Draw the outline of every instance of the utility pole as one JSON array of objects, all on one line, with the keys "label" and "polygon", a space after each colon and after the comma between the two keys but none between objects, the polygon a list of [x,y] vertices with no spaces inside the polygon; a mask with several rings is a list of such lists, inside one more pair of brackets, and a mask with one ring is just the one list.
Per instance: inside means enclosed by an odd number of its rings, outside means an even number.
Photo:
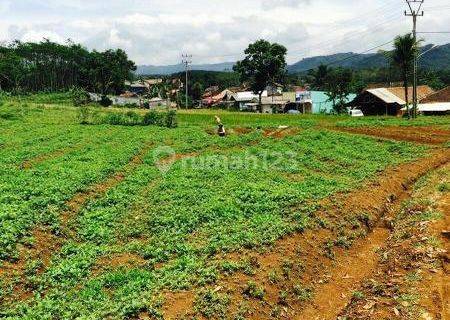
[{"label": "utility pole", "polygon": [[[417,45],[417,17],[424,16],[424,12],[421,10],[424,0],[406,0],[410,10],[410,12],[405,11],[405,16],[411,16],[413,19],[413,32],[414,44]],[[417,60],[417,50],[414,51],[413,68],[413,78],[414,76],[413,85],[413,118],[417,117],[418,100],[417,87],[417,71],[418,67]]]},{"label": "utility pole", "polygon": [[182,63],[184,64],[185,68],[186,83],[185,84],[185,102],[186,110],[188,107],[188,77],[189,65],[192,64],[192,55],[184,54],[182,56]]}]

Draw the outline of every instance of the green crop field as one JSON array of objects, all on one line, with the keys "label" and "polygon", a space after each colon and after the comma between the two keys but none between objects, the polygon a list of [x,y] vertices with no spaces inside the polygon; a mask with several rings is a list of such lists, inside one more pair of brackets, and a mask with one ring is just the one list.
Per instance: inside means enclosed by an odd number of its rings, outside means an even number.
[{"label": "green crop field", "polygon": [[[203,287],[215,282],[226,274],[248,268],[247,263],[220,257],[246,249],[258,251],[268,248],[283,236],[312,228],[319,223],[314,214],[317,202],[331,195],[356,188],[389,167],[425,156],[433,148],[425,145],[372,138],[329,130],[332,124],[348,125],[356,121],[340,117],[269,115],[256,115],[220,112],[179,112],[177,129],[153,126],[81,125],[77,119],[78,109],[69,106],[34,104],[32,100],[19,102],[5,100],[0,108],[0,319],[111,319],[136,318],[142,311],[156,318],[163,318],[162,307],[166,292]],[[231,134],[223,138],[214,135],[214,114],[219,114]],[[268,133],[283,125],[290,126],[289,134],[279,136]],[[448,118],[424,120],[427,124],[449,125]]]}]

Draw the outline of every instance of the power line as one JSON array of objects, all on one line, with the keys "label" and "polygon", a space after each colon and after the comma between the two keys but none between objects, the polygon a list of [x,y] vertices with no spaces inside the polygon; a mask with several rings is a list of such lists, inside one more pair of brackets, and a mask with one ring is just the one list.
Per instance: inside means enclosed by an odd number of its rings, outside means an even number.
[{"label": "power line", "polygon": [[[391,10],[399,5],[392,1],[383,4],[374,11],[369,11],[359,14],[357,18],[353,18],[342,21],[337,21],[333,22],[330,26],[331,29],[336,30],[336,27],[350,25],[354,22],[359,21],[366,21],[369,17],[373,17],[377,15],[377,13],[382,13],[387,11],[391,12],[384,21],[379,22],[379,19],[377,19],[377,23],[370,26],[369,30],[359,31],[353,32],[341,38],[334,40],[322,40],[311,45],[306,48],[303,48],[299,50],[289,50],[289,54],[296,53],[305,53],[309,51],[313,50],[317,48],[323,48],[324,46],[329,47],[333,46],[333,43],[337,43],[339,41],[349,41],[350,39],[358,37],[363,34],[369,34],[373,33],[374,29],[386,25],[391,22],[399,18],[399,14],[396,10]],[[242,55],[242,51],[238,53],[233,53],[222,55],[196,55],[196,57],[205,58],[217,58],[238,57]]]},{"label": "power line", "polygon": [[[421,10],[424,0],[406,0],[406,1],[410,10],[409,14],[405,9],[404,14],[413,18],[413,30],[414,46],[417,42],[417,17],[423,17],[425,13]],[[417,94],[417,81],[418,83],[417,74],[417,51],[414,54],[413,68],[414,72],[413,83],[413,117],[415,118],[417,115],[417,107],[418,103]],[[407,106],[408,118],[409,114],[408,102]]]},{"label": "power line", "polygon": [[450,34],[450,31],[432,31],[430,32],[415,32],[418,34]]},{"label": "power line", "polygon": [[185,87],[186,92],[185,95],[186,95],[185,99],[186,104],[185,107],[188,108],[188,73],[190,64],[192,64],[192,55],[190,54],[182,54],[182,64],[186,65],[185,66],[186,84],[185,82],[186,89]]},{"label": "power line", "polygon": [[[339,63],[356,58],[356,57],[361,55],[366,54],[372,51],[380,48],[386,45],[394,42],[394,40],[391,40],[382,44],[366,50],[358,53],[354,53],[350,56],[345,58],[336,60],[326,64],[324,65],[329,66]],[[297,71],[300,72],[308,71],[310,69],[304,69],[304,70]]]}]

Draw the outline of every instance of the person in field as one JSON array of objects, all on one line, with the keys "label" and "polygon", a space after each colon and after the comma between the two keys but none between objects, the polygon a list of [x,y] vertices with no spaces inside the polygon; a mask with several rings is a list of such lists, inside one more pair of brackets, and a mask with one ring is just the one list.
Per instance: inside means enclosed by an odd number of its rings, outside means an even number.
[{"label": "person in field", "polygon": [[218,125],[218,135],[222,137],[226,136],[226,132],[223,124],[222,123],[221,119],[217,116],[215,116],[216,121]]}]

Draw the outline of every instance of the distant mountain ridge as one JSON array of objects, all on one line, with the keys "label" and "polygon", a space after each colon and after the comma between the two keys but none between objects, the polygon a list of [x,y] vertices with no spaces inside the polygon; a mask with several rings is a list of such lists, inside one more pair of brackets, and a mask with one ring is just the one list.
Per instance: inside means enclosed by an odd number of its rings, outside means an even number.
[{"label": "distant mountain ridge", "polygon": [[[141,75],[169,75],[181,72],[185,70],[185,66],[182,64],[178,64],[174,65],[160,66],[146,65],[142,65],[137,67],[136,74]],[[233,62],[224,62],[226,63],[208,64],[191,65],[189,70],[204,71],[218,71],[222,72],[227,71],[232,71],[233,67],[235,63]]]},{"label": "distant mountain ridge", "polygon": [[[362,69],[382,67],[386,67],[389,62],[385,54],[381,53],[360,54],[350,52],[346,53],[340,53],[329,55],[306,58],[287,67],[289,73],[297,73],[304,72],[317,67],[321,64],[329,64],[334,67],[344,67],[354,69]],[[450,69],[450,43],[439,47],[432,50],[422,57],[420,61],[420,66],[429,69]],[[157,66],[138,66],[136,74],[141,75],[168,75],[184,71],[184,65],[178,64],[179,65]],[[190,70],[215,71],[232,71],[235,62],[224,62],[226,63],[192,65]],[[422,52],[430,49],[434,45],[430,44],[422,47]]]}]

